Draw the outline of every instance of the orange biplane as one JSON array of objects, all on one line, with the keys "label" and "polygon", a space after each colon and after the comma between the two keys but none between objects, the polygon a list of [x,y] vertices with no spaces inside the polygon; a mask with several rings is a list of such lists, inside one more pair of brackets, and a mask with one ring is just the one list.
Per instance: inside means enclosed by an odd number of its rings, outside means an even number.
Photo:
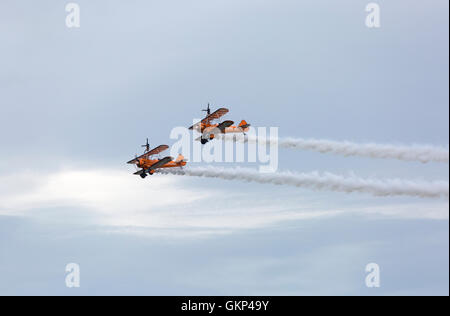
[{"label": "orange biplane", "polygon": [[201,110],[207,112],[207,114],[205,118],[199,122],[190,127],[189,129],[197,131],[203,135],[196,140],[200,140],[202,144],[206,144],[210,140],[214,139],[216,134],[240,133],[244,133],[248,131],[250,126],[245,120],[242,120],[238,126],[233,126],[234,122],[229,120],[219,123],[213,124],[212,121],[219,119],[223,116],[229,112],[229,110],[225,108],[221,108],[212,113],[211,114],[210,105],[209,103],[207,109]]},{"label": "orange biplane", "polygon": [[137,168],[141,168],[142,169],[134,173],[144,179],[148,175],[153,175],[157,169],[164,168],[182,167],[186,165],[186,159],[180,154],[176,160],[169,156],[162,158],[152,158],[152,156],[157,155],[169,148],[169,146],[165,145],[161,145],[155,148],[150,150],[150,146],[147,138],[146,144],[141,146],[146,148],[144,154],[126,163],[131,164],[135,164]]}]

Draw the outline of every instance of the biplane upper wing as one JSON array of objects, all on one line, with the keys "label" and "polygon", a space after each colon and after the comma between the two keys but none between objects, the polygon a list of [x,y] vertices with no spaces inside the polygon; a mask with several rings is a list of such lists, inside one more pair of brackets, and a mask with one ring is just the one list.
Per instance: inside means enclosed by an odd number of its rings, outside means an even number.
[{"label": "biplane upper wing", "polygon": [[170,147],[166,145],[161,145],[147,152],[140,156],[135,158],[127,163],[130,164],[135,164],[142,158],[148,159],[150,156],[159,154],[160,153],[168,149]]},{"label": "biplane upper wing", "polygon": [[225,108],[221,108],[209,115],[199,122],[190,127],[189,129],[192,129],[200,123],[207,124],[214,120],[218,119],[223,116],[229,112],[229,110]]}]

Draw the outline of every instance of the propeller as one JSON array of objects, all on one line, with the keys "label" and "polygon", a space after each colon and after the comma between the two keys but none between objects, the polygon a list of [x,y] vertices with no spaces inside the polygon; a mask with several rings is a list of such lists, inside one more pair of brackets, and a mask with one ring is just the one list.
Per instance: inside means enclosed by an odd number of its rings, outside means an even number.
[{"label": "propeller", "polygon": [[210,115],[211,114],[210,105],[208,102],[207,109],[203,109],[202,111],[207,112],[207,115]]},{"label": "propeller", "polygon": [[150,151],[150,147],[149,140],[147,137],[146,142],[146,143],[147,144],[141,145],[141,147],[145,147],[146,148],[145,152],[146,152]]},{"label": "propeller", "polygon": [[[139,162],[138,161],[134,164],[136,171],[138,170],[138,166]],[[136,153],[135,155],[135,159],[137,160],[137,156],[138,157]]]}]

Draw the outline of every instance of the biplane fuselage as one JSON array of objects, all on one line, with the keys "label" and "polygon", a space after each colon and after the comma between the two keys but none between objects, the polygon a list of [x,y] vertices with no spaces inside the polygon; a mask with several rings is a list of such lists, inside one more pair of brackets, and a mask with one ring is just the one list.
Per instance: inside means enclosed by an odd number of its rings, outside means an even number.
[{"label": "biplane fuselage", "polygon": [[137,167],[146,170],[150,170],[148,171],[149,175],[154,173],[156,169],[164,168],[183,167],[187,164],[185,160],[178,158],[177,160],[173,160],[166,163],[154,169],[151,168],[156,164],[162,160],[158,159],[150,159],[140,158],[136,164]]},{"label": "biplane fuselage", "polygon": [[225,127],[224,129],[220,129],[219,126],[221,124],[200,124],[194,129],[197,131],[202,134],[209,135],[209,139],[214,139],[214,134],[215,136],[214,130],[217,129],[219,130],[217,131],[223,134],[238,133],[245,133],[249,131],[250,129],[249,125],[244,120],[245,124],[238,126],[233,126]]},{"label": "biplane fuselage", "polygon": [[234,122],[229,120],[219,123],[215,124],[211,123],[211,122],[220,118],[229,112],[229,110],[225,108],[221,108],[210,114],[209,106],[208,104],[208,109],[203,111],[208,111],[208,115],[202,120],[189,128],[197,131],[202,134],[201,140],[203,145],[209,140],[215,139],[215,134],[241,133],[245,133],[249,131],[250,124],[249,124],[244,120],[237,126],[233,126]]},{"label": "biplane fuselage", "polygon": [[176,160],[169,156],[159,159],[152,158],[152,156],[157,155],[169,148],[167,145],[161,145],[151,150],[149,149],[148,140],[146,145],[147,149],[144,154],[129,161],[128,164],[135,164],[137,168],[142,168],[133,174],[138,175],[144,178],[148,175],[154,174],[158,169],[165,168],[171,168],[178,167],[180,168],[186,165],[186,161],[182,155],[179,155]]}]

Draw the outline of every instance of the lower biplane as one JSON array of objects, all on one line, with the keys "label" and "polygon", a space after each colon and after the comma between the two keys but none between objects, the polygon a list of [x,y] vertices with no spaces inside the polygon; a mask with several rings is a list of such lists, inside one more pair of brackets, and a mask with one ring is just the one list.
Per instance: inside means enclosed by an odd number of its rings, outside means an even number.
[{"label": "lower biplane", "polygon": [[250,125],[243,119],[238,126],[233,126],[234,122],[229,120],[224,121],[219,123],[211,123],[215,120],[217,120],[229,112],[229,110],[225,108],[221,108],[212,113],[210,109],[210,104],[208,104],[207,109],[201,110],[207,113],[205,118],[200,121],[189,128],[189,129],[197,131],[203,135],[197,139],[201,141],[202,144],[206,144],[210,140],[214,139],[216,134],[240,133],[244,134],[249,131]]},{"label": "lower biplane", "polygon": [[146,148],[144,154],[129,161],[128,164],[135,164],[137,168],[141,169],[134,173],[144,179],[148,175],[153,175],[158,169],[165,168],[174,168],[176,167],[181,168],[185,166],[187,160],[180,154],[175,160],[169,156],[162,158],[154,157],[152,156],[158,155],[170,147],[166,145],[161,145],[155,148],[150,150],[150,146],[147,138],[147,143],[141,146]]}]

